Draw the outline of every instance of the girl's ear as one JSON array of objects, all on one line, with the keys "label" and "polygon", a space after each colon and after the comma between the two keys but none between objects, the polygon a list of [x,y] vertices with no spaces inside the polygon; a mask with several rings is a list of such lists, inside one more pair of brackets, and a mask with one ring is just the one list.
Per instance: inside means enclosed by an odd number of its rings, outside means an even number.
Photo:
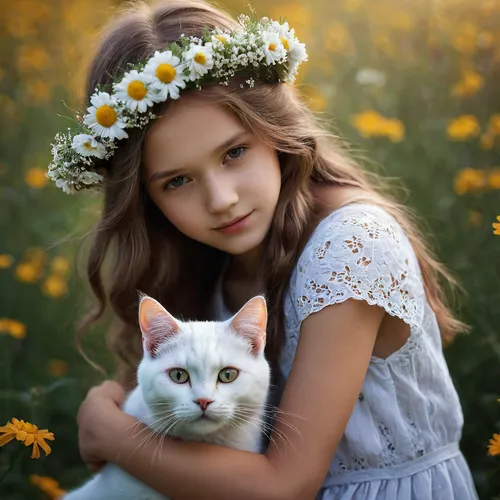
[{"label": "girl's ear", "polygon": [[263,352],[266,342],[267,312],[266,302],[264,296],[256,296],[247,302],[234,317],[230,321],[229,327],[233,332],[242,337],[250,344],[252,354],[256,355]]},{"label": "girl's ear", "polygon": [[143,296],[140,301],[139,308],[139,324],[143,337],[143,346],[145,351],[153,358],[157,356],[159,346],[172,338],[180,331],[180,327],[178,323],[159,302],[152,298],[147,296]]}]

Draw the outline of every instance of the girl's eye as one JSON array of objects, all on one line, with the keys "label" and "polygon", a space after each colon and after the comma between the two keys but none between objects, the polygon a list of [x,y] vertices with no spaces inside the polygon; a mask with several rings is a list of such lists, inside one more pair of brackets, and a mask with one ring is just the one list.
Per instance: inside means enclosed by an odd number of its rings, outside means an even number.
[{"label": "girl's eye", "polygon": [[239,372],[237,369],[231,368],[225,368],[219,372],[218,376],[218,380],[223,383],[229,383],[235,381],[239,374]]},{"label": "girl's eye", "polygon": [[176,189],[183,186],[186,182],[184,182],[188,179],[184,176],[177,176],[169,181],[164,185],[164,189]]},{"label": "girl's eye", "polygon": [[189,375],[187,371],[182,369],[176,368],[172,368],[174,369],[169,370],[168,374],[172,380],[173,381],[178,384],[182,384],[186,383],[189,379]]},{"label": "girl's eye", "polygon": [[234,148],[233,148],[227,152],[227,155],[231,160],[240,159],[243,155],[247,148],[242,146]]}]

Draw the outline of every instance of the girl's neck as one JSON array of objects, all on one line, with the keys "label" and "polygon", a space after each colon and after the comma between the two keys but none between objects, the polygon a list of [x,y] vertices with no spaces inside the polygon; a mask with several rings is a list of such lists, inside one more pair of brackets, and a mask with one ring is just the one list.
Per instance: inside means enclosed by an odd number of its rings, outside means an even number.
[{"label": "girl's neck", "polygon": [[244,254],[236,256],[230,256],[226,273],[227,276],[234,280],[250,281],[259,275],[261,266],[261,248],[258,247]]}]

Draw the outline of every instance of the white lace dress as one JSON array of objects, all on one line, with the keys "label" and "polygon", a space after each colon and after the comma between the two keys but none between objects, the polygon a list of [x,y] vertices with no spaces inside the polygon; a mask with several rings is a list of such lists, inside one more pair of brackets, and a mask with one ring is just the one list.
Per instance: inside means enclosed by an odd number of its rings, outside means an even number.
[{"label": "white lace dress", "polygon": [[[400,225],[383,208],[370,204],[351,204],[338,209],[321,221],[305,247],[293,272],[285,299],[286,337],[280,361],[281,375],[285,381],[291,369],[299,336],[301,322],[309,315],[327,306],[352,298],[381,306],[390,314],[404,320],[410,327],[410,337],[403,347],[385,359],[372,357],[361,392],[317,498],[321,500],[468,500],[477,498],[469,468],[459,448],[463,419],[462,410],[443,355],[439,330],[436,318],[426,299],[420,269],[414,252]],[[230,314],[222,303],[222,294],[217,293],[215,306],[218,317],[225,318]]]}]

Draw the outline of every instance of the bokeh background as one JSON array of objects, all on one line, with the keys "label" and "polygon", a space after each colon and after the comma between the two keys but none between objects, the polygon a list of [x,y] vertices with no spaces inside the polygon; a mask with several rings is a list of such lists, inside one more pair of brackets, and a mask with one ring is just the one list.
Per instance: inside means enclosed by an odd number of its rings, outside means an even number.
[{"label": "bokeh background", "polygon": [[[417,210],[435,251],[462,283],[468,294],[452,298],[457,315],[472,326],[469,334],[459,336],[445,352],[464,409],[465,425],[462,444],[482,500],[500,495],[500,458],[487,455],[487,444],[493,432],[500,432],[500,290],[500,239],[492,226],[500,212],[500,0],[332,0],[252,1],[258,15],[287,19],[308,47],[309,61],[303,65],[297,84],[311,108],[349,140],[357,154],[369,159],[367,165],[394,179],[400,199]],[[1,499],[54,498],[89,475],[78,455],[75,414],[88,387],[104,378],[84,361],[75,347],[74,329],[90,305],[90,295],[76,258],[86,251],[84,236],[98,219],[101,200],[95,195],[66,196],[45,178],[53,136],[68,124],[64,117],[82,107],[83,80],[101,28],[122,4],[116,0],[17,0],[0,9],[0,368],[0,426],[16,416],[55,433],[51,455],[31,460],[28,448],[0,484]],[[103,342],[106,320],[86,335],[84,349],[95,361],[113,370]],[[16,457],[23,444],[13,441],[0,449],[0,477]],[[248,12],[246,1],[228,0],[219,3],[234,13]]]}]

